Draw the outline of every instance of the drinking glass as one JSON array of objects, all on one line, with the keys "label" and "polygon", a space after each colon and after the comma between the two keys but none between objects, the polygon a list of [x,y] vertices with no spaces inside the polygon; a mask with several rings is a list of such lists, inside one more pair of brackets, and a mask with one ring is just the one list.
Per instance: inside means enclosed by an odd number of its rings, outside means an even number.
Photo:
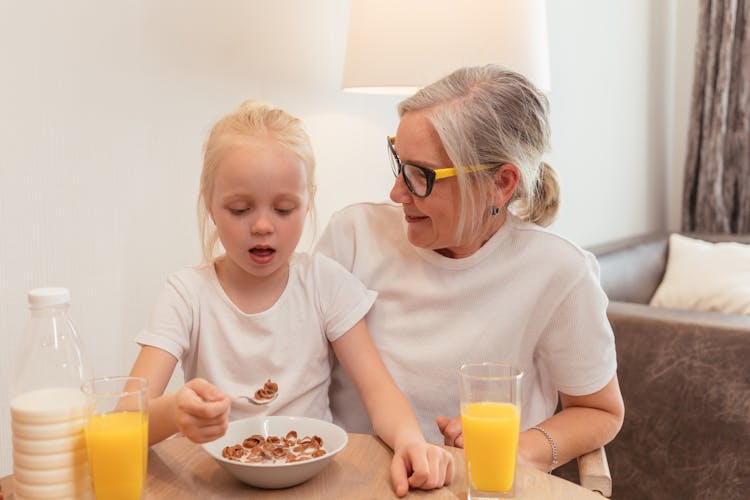
[{"label": "drinking glass", "polygon": [[148,382],[145,378],[120,376],[94,379],[84,383],[81,388],[88,398],[90,411],[85,429],[88,457],[94,491],[97,500],[136,500],[141,498],[146,473],[148,445]]},{"label": "drinking glass", "polygon": [[461,415],[463,431],[464,450],[468,481],[468,499],[495,499],[515,496],[515,476],[521,412],[521,383],[523,371],[511,364],[486,362],[462,365],[459,370]]}]

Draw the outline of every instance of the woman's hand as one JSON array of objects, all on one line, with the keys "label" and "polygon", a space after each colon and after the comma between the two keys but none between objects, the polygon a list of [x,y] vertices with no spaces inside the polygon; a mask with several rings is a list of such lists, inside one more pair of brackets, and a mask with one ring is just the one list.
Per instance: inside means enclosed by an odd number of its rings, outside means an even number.
[{"label": "woman's hand", "polygon": [[203,379],[197,378],[189,381],[177,391],[175,398],[175,419],[178,430],[192,441],[198,443],[208,442],[224,435],[227,429],[231,402],[230,398],[215,386]]},{"label": "woman's hand", "polygon": [[391,466],[391,476],[396,495],[400,497],[404,496],[410,488],[427,490],[440,488],[451,483],[455,473],[453,457],[449,452],[441,447],[429,444],[422,440],[415,440],[395,448]]},{"label": "woman's hand", "polygon": [[443,435],[445,445],[463,448],[462,424],[460,416],[450,419],[447,417],[442,415],[437,417],[436,422],[439,429]]}]

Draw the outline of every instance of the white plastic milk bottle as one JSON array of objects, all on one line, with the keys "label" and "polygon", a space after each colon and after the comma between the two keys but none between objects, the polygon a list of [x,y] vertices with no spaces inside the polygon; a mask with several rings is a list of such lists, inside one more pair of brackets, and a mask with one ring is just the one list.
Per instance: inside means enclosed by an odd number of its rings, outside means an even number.
[{"label": "white plastic milk bottle", "polygon": [[16,500],[50,498],[93,499],[88,465],[84,429],[87,417],[87,401],[80,388],[82,382],[90,377],[82,346],[68,314],[70,294],[67,288],[37,288],[28,293],[30,315],[19,355],[15,377],[12,385],[10,406],[12,431],[14,492]]}]

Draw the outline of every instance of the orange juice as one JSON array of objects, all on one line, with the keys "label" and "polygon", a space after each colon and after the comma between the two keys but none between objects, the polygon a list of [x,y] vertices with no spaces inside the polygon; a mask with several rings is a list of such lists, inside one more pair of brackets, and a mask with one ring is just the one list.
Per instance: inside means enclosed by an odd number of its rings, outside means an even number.
[{"label": "orange juice", "polygon": [[91,416],[86,429],[86,437],[91,475],[97,500],[108,500],[112,499],[135,500],[140,499],[146,472],[148,441],[148,421],[146,413],[142,411],[126,412],[122,411]]},{"label": "orange juice", "polygon": [[465,458],[469,477],[473,488],[487,492],[504,492],[510,490],[513,484],[520,425],[520,414],[516,406],[510,403],[476,402],[464,406],[461,413],[462,419]]}]

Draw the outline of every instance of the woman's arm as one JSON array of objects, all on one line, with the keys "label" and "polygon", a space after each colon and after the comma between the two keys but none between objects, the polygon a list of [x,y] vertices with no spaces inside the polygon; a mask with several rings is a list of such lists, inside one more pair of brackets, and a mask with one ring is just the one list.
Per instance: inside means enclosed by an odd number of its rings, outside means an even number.
[{"label": "woman's arm", "polygon": [[149,445],[155,444],[179,431],[195,442],[207,442],[223,435],[226,430],[231,400],[216,387],[201,379],[193,379],[176,392],[163,395],[178,360],[173,355],[161,349],[150,346],[143,346],[131,370],[130,375],[146,378],[149,382]]},{"label": "woman's arm", "polygon": [[[575,396],[560,393],[560,399],[564,409],[540,424],[555,442],[558,452],[558,466],[608,443],[615,437],[621,428],[624,416],[624,406],[616,374],[605,387],[591,395]],[[552,461],[552,449],[547,437],[536,429],[529,429],[520,434],[519,449],[519,459],[541,470],[548,471]]]},{"label": "woman's arm", "polygon": [[354,384],[364,403],[376,432],[394,451],[394,457],[391,468],[392,479],[397,495],[404,496],[410,487],[425,489],[439,488],[452,481],[454,473],[452,456],[445,450],[438,446],[428,445],[425,441],[417,420],[406,398],[396,385],[386,368],[369,334],[364,320],[360,320],[355,326],[331,344],[342,367]]}]

